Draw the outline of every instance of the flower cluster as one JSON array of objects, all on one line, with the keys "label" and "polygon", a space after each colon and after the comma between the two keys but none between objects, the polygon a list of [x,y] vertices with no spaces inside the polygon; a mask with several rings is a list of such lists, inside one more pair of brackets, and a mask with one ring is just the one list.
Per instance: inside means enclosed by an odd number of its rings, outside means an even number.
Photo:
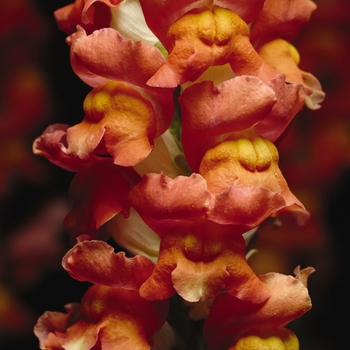
[{"label": "flower cluster", "polygon": [[[170,349],[176,346],[187,348],[186,341],[172,324],[168,303],[175,295],[182,300],[187,319],[205,319],[202,333],[206,346],[197,342],[196,347],[215,350],[259,348],[268,349],[299,349],[297,337],[284,325],[312,308],[305,282],[314,269],[295,269],[296,277],[272,273],[258,277],[247,263],[245,238],[265,220],[271,217],[274,223],[304,225],[310,214],[290,190],[278,166],[279,155],[274,143],[305,104],[310,109],[318,109],[325,95],[316,77],[298,68],[299,54],[291,43],[317,6],[311,0],[177,0],[152,1],[148,0],[77,0],[72,4],[54,12],[59,27],[67,33],[72,69],[85,83],[92,87],[83,104],[85,116],[79,124],[72,126],[60,124],[50,125],[34,143],[34,152],[47,158],[56,165],[76,173],[69,191],[73,205],[63,224],[76,243],[63,259],[63,266],[74,279],[92,283],[79,304],[66,305],[67,313],[47,312],[39,319],[35,329],[41,349]],[[127,253],[117,252],[106,242],[111,236]]]}]

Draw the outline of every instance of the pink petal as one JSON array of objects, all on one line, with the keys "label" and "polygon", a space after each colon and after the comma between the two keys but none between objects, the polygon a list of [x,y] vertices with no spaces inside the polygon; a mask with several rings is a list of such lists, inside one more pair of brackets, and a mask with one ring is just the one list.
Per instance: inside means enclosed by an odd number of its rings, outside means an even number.
[{"label": "pink petal", "polygon": [[74,71],[81,79],[91,86],[95,87],[104,83],[109,79],[127,82],[137,86],[146,88],[146,82],[161,66],[165,62],[165,58],[157,48],[146,44],[141,41],[136,42],[130,39],[123,39],[117,31],[111,28],[107,28],[96,31],[90,35],[86,35],[85,31],[79,26],[77,32],[72,35],[68,40],[71,47],[71,63]]},{"label": "pink petal", "polygon": [[73,155],[68,154],[67,150],[66,133],[67,129],[71,126],[64,124],[55,124],[46,128],[41,136],[35,139],[33,146],[33,151],[35,155],[40,155],[46,158],[52,163],[66,170],[76,172],[88,163],[102,162],[108,162],[112,163],[112,158],[100,157],[91,154],[88,158],[83,160]]},{"label": "pink petal", "polygon": [[67,151],[65,139],[66,139],[66,131],[69,125],[63,124],[55,124],[51,125],[45,129],[42,135],[35,139],[33,146],[33,152],[34,154],[43,156],[51,162],[56,165],[67,170],[72,171],[76,171],[80,168],[80,163],[78,158],[67,155],[66,151]]},{"label": "pink petal", "polygon": [[124,252],[114,253],[114,249],[106,243],[102,241],[83,241],[75,245],[72,249],[68,251],[62,261],[63,266],[73,278],[79,281],[88,281],[95,284],[126,289],[132,291],[137,291],[142,283],[149,277],[152,272],[155,264],[147,258],[139,255],[133,258],[126,258]]},{"label": "pink petal", "polygon": [[156,233],[161,236],[163,224],[166,232],[166,224],[174,220],[192,220],[204,218],[209,207],[211,196],[207,189],[205,181],[199,174],[193,174],[189,177],[181,176],[172,179],[162,174],[148,174],[144,176],[142,181],[131,190],[129,198],[133,206],[150,227],[157,227]]},{"label": "pink petal", "polygon": [[256,227],[257,226],[270,216],[276,213],[280,209],[285,207],[286,203],[283,197],[280,193],[271,191],[269,189],[261,188],[256,188],[242,187],[238,188],[230,186],[228,190],[218,194],[215,198],[215,203],[208,212],[208,218],[213,221],[222,224],[234,224],[244,228],[244,230]]},{"label": "pink petal", "polygon": [[271,79],[268,84],[274,91],[277,98],[277,102],[273,107],[269,115],[254,126],[253,129],[255,133],[273,142],[275,142],[284,131],[297,113],[303,108],[305,100],[301,84],[285,84],[285,76],[282,74],[278,74],[275,78]]},{"label": "pink petal", "polygon": [[197,171],[202,158],[205,152],[209,149],[226,135],[247,129],[267,117],[276,102],[275,92],[258,78],[251,76],[240,76],[229,80],[215,87],[213,83],[208,81],[193,85],[185,90],[179,99],[182,110],[183,121],[182,138],[184,151],[188,162],[193,171]]},{"label": "pink petal", "polygon": [[263,7],[256,20],[252,23],[251,34],[251,41],[254,43],[270,40],[281,37],[289,41],[295,38],[304,25],[308,22],[312,12],[317,8],[316,4],[310,0],[282,0],[278,1],[272,0],[265,0]]}]

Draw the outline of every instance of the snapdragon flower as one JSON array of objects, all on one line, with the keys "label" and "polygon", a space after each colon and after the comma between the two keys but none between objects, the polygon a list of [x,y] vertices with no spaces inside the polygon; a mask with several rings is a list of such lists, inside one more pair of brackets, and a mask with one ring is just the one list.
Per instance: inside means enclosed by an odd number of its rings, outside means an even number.
[{"label": "snapdragon flower", "polygon": [[[65,226],[78,243],[63,258],[63,266],[74,279],[93,283],[84,296],[80,306],[68,306],[68,316],[57,316],[63,322],[57,330],[55,324],[45,326],[45,319],[55,319],[56,314],[47,314],[39,320],[36,330],[42,349],[54,349],[55,342],[64,349],[150,349],[167,317],[169,299],[177,295],[186,303],[205,303],[212,306],[207,312],[203,335],[209,349],[241,349],[253,337],[271,333],[281,345],[289,337],[294,350],[298,347],[296,337],[282,327],[311,308],[310,297],[300,279],[273,273],[258,277],[247,262],[245,232],[255,229],[268,218],[276,218],[282,223],[303,225],[309,217],[308,211],[290,190],[278,166],[279,156],[275,143],[305,104],[312,109],[318,108],[324,94],[317,78],[298,69],[299,55],[289,42],[307,21],[316,5],[310,0],[281,1],[277,7],[272,0],[241,1],[237,0],[163,0],[78,0],[55,13],[59,27],[67,32],[72,68],[82,81],[92,87],[83,104],[85,116],[77,125],[54,125],[34,142],[34,151],[60,166],[76,173],[69,192],[73,205],[65,220]],[[134,258],[127,258],[104,242],[100,232],[106,232]]]}]

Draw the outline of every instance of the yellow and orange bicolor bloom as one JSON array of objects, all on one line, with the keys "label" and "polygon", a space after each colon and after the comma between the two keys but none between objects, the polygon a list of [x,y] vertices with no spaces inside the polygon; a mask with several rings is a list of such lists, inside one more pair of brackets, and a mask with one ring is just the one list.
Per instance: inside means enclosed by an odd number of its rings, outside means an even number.
[{"label": "yellow and orange bicolor bloom", "polygon": [[[187,303],[211,303],[203,331],[209,349],[243,349],[264,343],[263,336],[269,335],[268,346],[275,344],[297,349],[298,341],[283,325],[300,316],[312,306],[302,279],[306,280],[311,270],[302,270],[297,278],[273,273],[258,277],[246,261],[244,233],[271,217],[282,223],[305,224],[310,214],[291,191],[278,166],[279,156],[275,143],[304,105],[316,110],[324,96],[318,79],[299,69],[299,54],[289,42],[307,21],[316,5],[310,0],[279,1],[277,5],[271,0],[240,1],[236,0],[166,0],[162,1],[140,0],[78,0],[55,13],[59,27],[67,32],[72,68],[79,78],[92,87],[83,104],[85,116],[81,123],[73,126],[56,124],[47,129],[34,143],[34,151],[61,167],[77,172],[69,191],[74,205],[65,220],[66,227],[78,242],[63,260],[63,266],[74,279],[89,281],[94,284],[86,293],[80,306],[68,306],[68,316],[60,314],[61,328],[45,326],[44,318],[54,319],[56,314],[45,314],[35,328],[42,347],[52,349],[56,341],[63,349],[115,349],[122,348],[151,349],[153,336],[165,322],[168,299],[176,293]],[[134,257],[130,259],[112,249],[98,234],[103,228]],[[176,167],[178,155],[186,165]]]},{"label": "yellow and orange bicolor bloom", "polygon": [[139,287],[151,273],[154,267],[154,263],[144,257],[126,258],[124,253],[114,253],[113,248],[103,241],[82,241],[72,248],[63,259],[63,265],[70,275],[79,281],[90,281],[93,285],[85,292],[80,305],[72,304],[67,306],[68,315],[55,312],[46,312],[38,321],[35,327],[35,333],[39,339],[41,349],[63,349],[68,350],[79,349],[123,349],[127,348],[138,349],[150,349],[153,344],[153,334],[161,328],[165,321],[168,309],[168,301],[148,301],[139,296]]}]

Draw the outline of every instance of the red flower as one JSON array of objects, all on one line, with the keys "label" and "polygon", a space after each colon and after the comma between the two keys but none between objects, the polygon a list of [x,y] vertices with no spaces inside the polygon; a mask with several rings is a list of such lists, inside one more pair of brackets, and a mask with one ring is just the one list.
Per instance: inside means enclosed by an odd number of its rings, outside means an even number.
[{"label": "red flower", "polygon": [[230,185],[220,192],[210,191],[204,178],[197,174],[186,177],[180,176],[174,179],[155,174],[144,175],[143,181],[131,190],[129,197],[131,203],[143,219],[159,236],[161,240],[158,262],[152,275],[141,287],[141,295],[148,299],[165,299],[176,291],[187,301],[205,300],[215,295],[225,288],[232,295],[255,302],[260,302],[266,299],[269,294],[264,292],[264,287],[259,283],[245,260],[245,244],[242,236],[243,232],[258,225],[262,220],[283,208],[286,204],[283,196],[287,194],[266,188],[248,187],[237,187]]},{"label": "red flower", "polygon": [[164,324],[167,314],[167,301],[160,301],[150,302],[140,297],[139,288],[152,272],[154,265],[150,260],[141,256],[129,259],[122,252],[115,254],[112,247],[102,241],[85,241],[79,243],[67,253],[63,260],[63,265],[73,278],[82,281],[89,281],[94,284],[84,295],[79,310],[77,306],[68,306],[69,314],[66,316],[60,313],[47,312],[39,319],[34,331],[40,340],[40,348],[54,350],[60,349],[71,350],[80,348],[85,349],[134,349],[151,349],[153,334]]},{"label": "red flower", "polygon": [[[308,277],[314,270],[310,267],[299,271],[299,268],[295,269],[296,277],[282,275],[277,273],[270,273],[260,276],[260,280],[264,283],[271,293],[271,297],[261,304],[250,304],[236,298],[226,293],[222,293],[216,297],[211,307],[209,315],[204,326],[204,334],[209,350],[246,349],[237,345],[241,338],[253,335],[257,337],[262,336],[266,333],[286,339],[286,332],[283,331],[282,327],[291,321],[301,316],[311,308],[311,302],[306,285]],[[258,344],[262,346],[263,340]],[[299,349],[294,347],[290,349]]]}]

